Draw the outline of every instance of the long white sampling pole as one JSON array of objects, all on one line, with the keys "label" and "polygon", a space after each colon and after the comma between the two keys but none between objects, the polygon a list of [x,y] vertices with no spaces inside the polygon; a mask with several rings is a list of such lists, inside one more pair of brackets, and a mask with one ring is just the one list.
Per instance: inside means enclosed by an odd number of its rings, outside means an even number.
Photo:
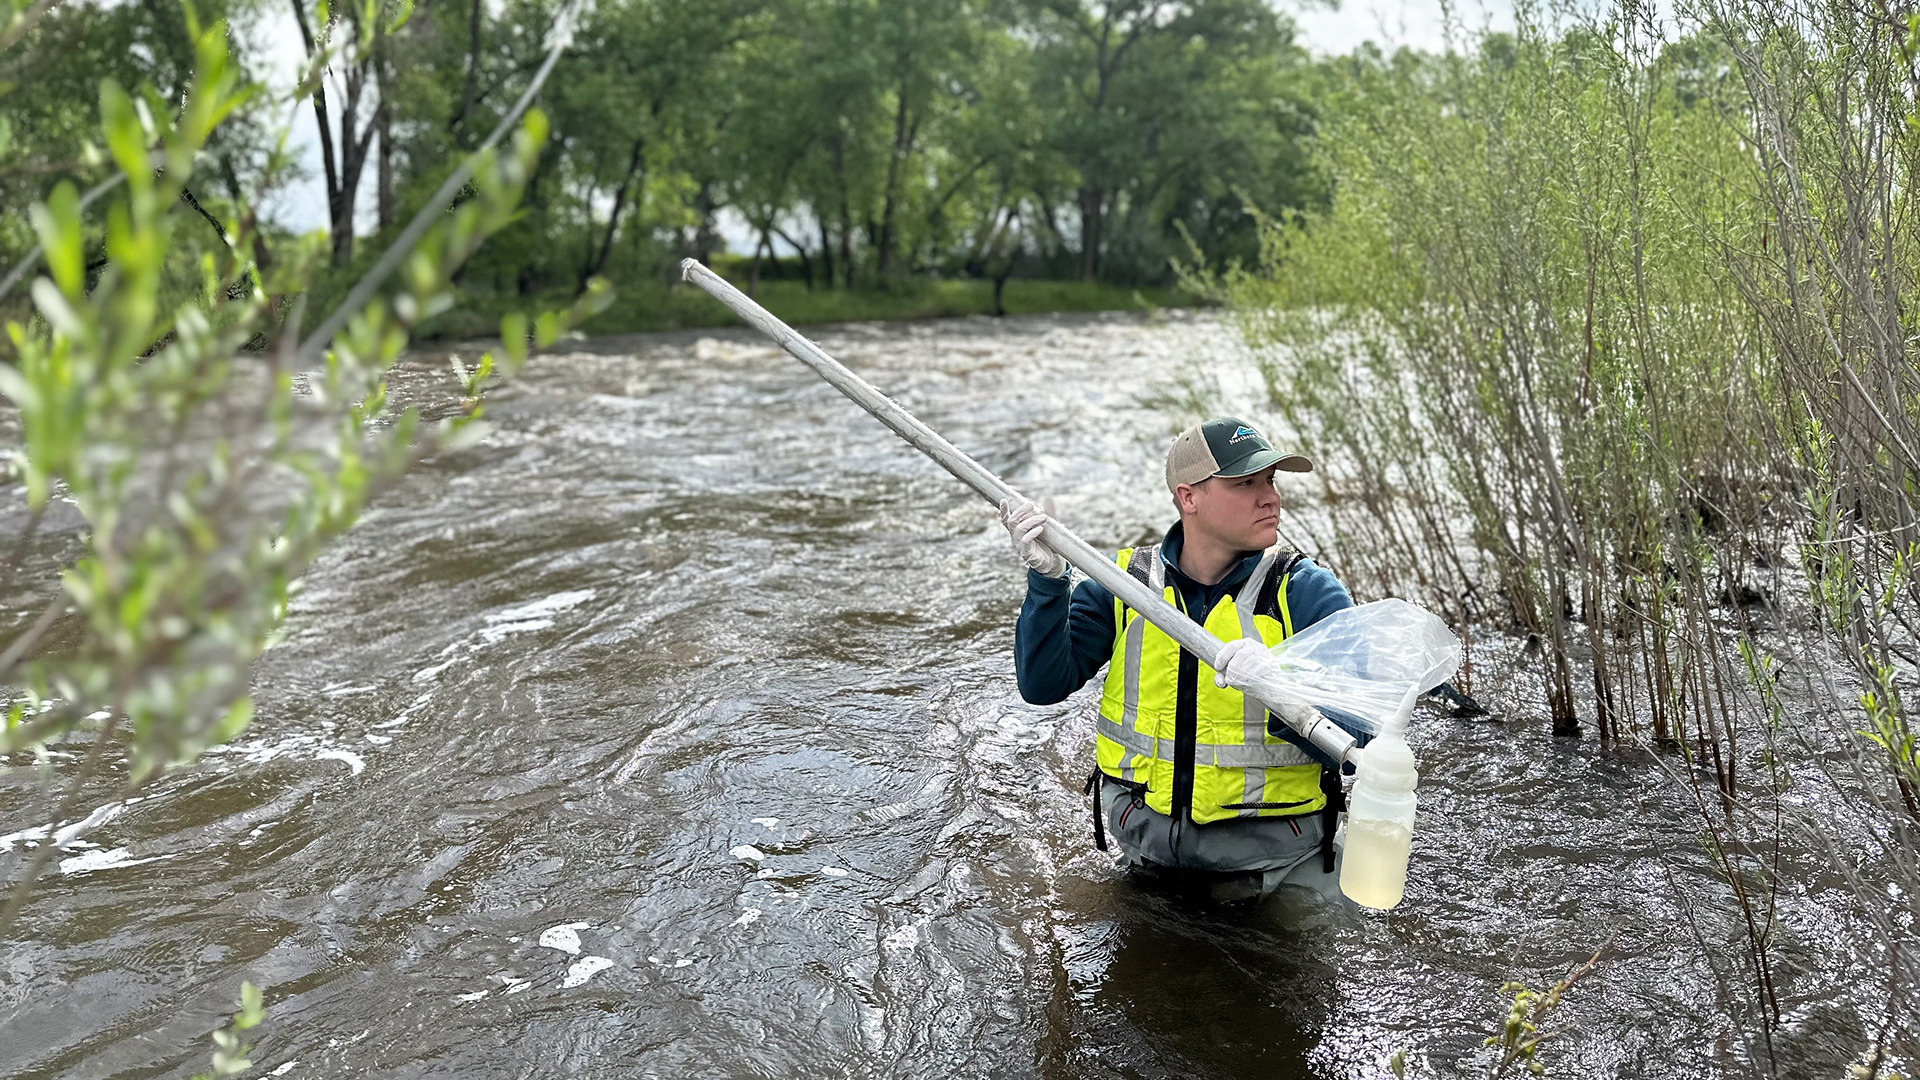
[{"label": "long white sampling pole", "polygon": [[[818,372],[826,381],[994,505],[1019,496],[1018,492],[903,408],[695,259],[686,259],[681,265],[683,279],[703,289],[773,340],[787,352]],[[1222,642],[1164,599],[1122,570],[1107,556],[1051,518],[1041,534],[1046,543],[1089,577],[1093,578],[1211,668]]]},{"label": "long white sampling pole", "polygon": [[[899,435],[996,506],[1019,493],[904,409],[696,260],[688,259],[681,264],[683,278],[708,292]],[[1051,518],[1041,534],[1045,542],[1212,669],[1223,643],[1171,604],[1114,564],[1108,556],[1085,542]],[[1285,723],[1336,761],[1357,759],[1356,739],[1309,705],[1276,688],[1255,696]]]}]

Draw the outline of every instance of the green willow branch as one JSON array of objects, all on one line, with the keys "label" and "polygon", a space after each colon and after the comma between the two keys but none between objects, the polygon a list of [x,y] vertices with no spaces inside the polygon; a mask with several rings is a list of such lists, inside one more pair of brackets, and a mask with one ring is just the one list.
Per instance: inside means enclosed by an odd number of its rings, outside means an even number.
[{"label": "green willow branch", "polygon": [[41,18],[59,4],[63,0],[36,0],[36,2],[22,13],[18,14],[5,30],[0,32],[0,53],[13,45]]},{"label": "green willow branch", "polygon": [[[36,243],[11,269],[4,279],[0,279],[0,298],[4,298],[37,263],[43,252],[42,246]],[[100,198],[109,193],[126,180],[125,173],[117,173],[97,184],[83,195],[79,202],[79,210],[84,211]]]}]

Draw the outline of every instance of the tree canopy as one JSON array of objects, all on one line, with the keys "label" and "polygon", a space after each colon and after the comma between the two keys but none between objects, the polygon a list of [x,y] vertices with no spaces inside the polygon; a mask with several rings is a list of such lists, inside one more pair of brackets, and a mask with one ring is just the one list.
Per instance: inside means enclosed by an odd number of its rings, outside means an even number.
[{"label": "tree canopy", "polygon": [[[731,239],[755,247],[754,272],[776,251],[815,288],[883,286],[900,276],[1018,274],[1148,285],[1171,281],[1170,260],[1199,251],[1212,260],[1248,259],[1257,252],[1255,216],[1324,202],[1302,146],[1312,127],[1307,59],[1287,19],[1261,0],[606,0],[574,11],[575,33],[544,96],[553,134],[534,171],[522,216],[461,273],[467,291],[511,295],[578,290],[597,273],[628,281],[664,280],[679,257],[711,258]],[[332,263],[350,268],[360,250],[353,233],[395,229],[508,106],[539,61],[565,6],[555,0],[419,0],[402,26],[372,18],[357,5],[201,0],[200,19],[229,18],[236,61],[258,72],[265,57],[248,53],[270,22],[294,25],[310,56],[331,36],[358,34],[368,46],[333,64],[308,101],[316,120]],[[187,55],[179,8],[69,0],[0,53],[16,92],[4,100],[11,145],[0,153],[0,192],[14,206],[97,169],[83,143],[98,78],[109,74],[125,85],[179,86]],[[218,164],[194,195],[217,215],[265,176],[272,147],[263,129],[235,124],[208,148]],[[23,252],[32,238],[21,220],[0,230],[0,255]]]}]

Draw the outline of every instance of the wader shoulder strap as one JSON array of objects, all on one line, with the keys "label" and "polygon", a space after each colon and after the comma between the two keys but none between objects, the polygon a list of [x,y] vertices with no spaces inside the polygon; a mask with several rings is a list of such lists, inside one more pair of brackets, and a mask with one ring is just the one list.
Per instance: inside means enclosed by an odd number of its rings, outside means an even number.
[{"label": "wader shoulder strap", "polygon": [[1155,577],[1164,580],[1164,574],[1155,572],[1162,566],[1160,555],[1161,545],[1157,544],[1139,546],[1133,549],[1125,570],[1143,585],[1153,586]]},{"label": "wader shoulder strap", "polygon": [[1306,557],[1303,553],[1280,551],[1272,562],[1266,580],[1262,582],[1254,607],[1254,614],[1267,616],[1282,622],[1290,635],[1293,630],[1290,620],[1284,612],[1280,600],[1280,591],[1289,576]]}]

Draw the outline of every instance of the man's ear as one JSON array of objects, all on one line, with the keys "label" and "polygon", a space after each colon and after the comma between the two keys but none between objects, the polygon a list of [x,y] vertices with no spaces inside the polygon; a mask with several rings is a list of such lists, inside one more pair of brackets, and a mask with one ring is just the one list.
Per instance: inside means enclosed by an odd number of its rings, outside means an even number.
[{"label": "man's ear", "polygon": [[1176,507],[1182,515],[1194,512],[1197,508],[1196,485],[1181,484],[1176,486],[1173,493]]}]

